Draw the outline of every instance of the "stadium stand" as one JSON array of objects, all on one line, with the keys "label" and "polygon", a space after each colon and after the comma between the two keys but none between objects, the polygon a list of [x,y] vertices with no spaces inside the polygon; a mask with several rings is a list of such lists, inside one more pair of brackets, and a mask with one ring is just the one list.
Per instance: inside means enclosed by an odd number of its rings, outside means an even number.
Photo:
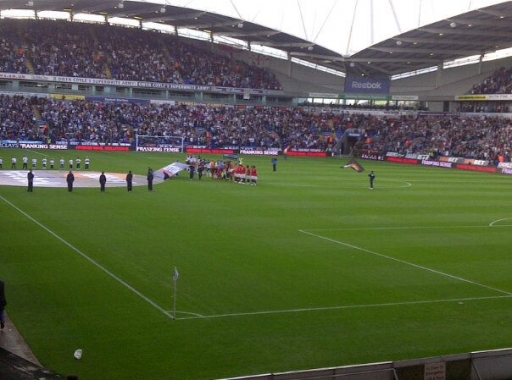
[{"label": "stadium stand", "polygon": [[[83,100],[58,100],[42,97],[2,94],[0,98],[0,139],[61,142],[132,143],[134,135],[173,136],[183,137],[186,145],[205,145],[209,147],[242,146],[256,148],[333,149],[333,138],[340,138],[346,129],[357,129],[363,137],[355,148],[404,154],[426,154],[432,157],[449,156],[509,162],[511,153],[510,140],[510,118],[490,117],[489,113],[505,113],[510,110],[506,102],[461,102],[459,110],[466,115],[454,114],[374,116],[364,114],[365,110],[404,111],[411,109],[390,105],[350,105],[330,104],[317,111],[314,104],[303,102],[300,107],[235,108],[223,105],[149,104],[106,102]],[[214,54],[173,36],[131,28],[42,20],[6,20],[0,26],[2,33],[0,44],[2,51],[1,71],[19,73],[32,71],[36,74],[94,78],[106,78],[188,84],[215,85],[224,87],[281,89],[281,85],[269,71],[234,59],[229,55]],[[472,94],[508,94],[512,92],[512,68],[501,67],[467,91]],[[41,129],[38,121],[48,127]]]},{"label": "stadium stand", "polygon": [[[309,112],[300,108],[290,109],[273,108],[249,109],[239,109],[224,106],[198,105],[191,106],[162,104],[110,103],[93,102],[82,100],[64,101],[41,98],[26,98],[19,96],[1,95],[0,100],[0,120],[2,124],[0,139],[40,140],[48,134],[52,142],[63,141],[116,142],[130,143],[135,134],[159,136],[182,136],[187,145],[205,145],[209,147],[238,146],[285,149],[284,147],[329,149],[328,136],[341,136],[346,129],[359,129],[364,138],[359,144],[361,148],[387,152],[426,154],[435,157],[444,155],[497,161],[500,155],[510,162],[512,127],[510,119],[477,114],[473,116],[426,114],[377,117],[362,113],[334,114]],[[32,106],[36,102],[43,121],[48,125],[49,132],[35,128]]]},{"label": "stadium stand", "polygon": [[471,92],[473,94],[512,94],[512,68],[505,68],[503,67],[498,70],[494,71],[492,75],[486,78],[481,82],[474,85]]},{"label": "stadium stand", "polygon": [[[183,42],[170,35],[136,29],[122,28],[106,25],[80,24],[61,21],[35,20],[5,20],[2,27],[11,31],[3,36],[4,63],[5,71],[25,74],[28,70],[23,60],[28,60],[34,74],[94,78],[105,78],[121,80],[136,80],[154,82],[212,85],[228,87],[281,90],[281,86],[273,74],[263,69],[229,57],[212,53]],[[25,48],[29,50],[25,58]]]}]

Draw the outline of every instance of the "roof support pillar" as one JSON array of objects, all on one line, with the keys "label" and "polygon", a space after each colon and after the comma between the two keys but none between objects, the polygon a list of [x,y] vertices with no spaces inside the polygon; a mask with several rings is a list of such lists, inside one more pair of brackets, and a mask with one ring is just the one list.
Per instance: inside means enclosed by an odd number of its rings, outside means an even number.
[{"label": "roof support pillar", "polygon": [[441,62],[437,67],[435,84],[435,88],[437,88],[441,86],[443,82],[443,65]]},{"label": "roof support pillar", "polygon": [[482,72],[482,70],[484,54],[481,54],[479,58],[478,67],[478,74],[479,76]]},{"label": "roof support pillar", "polygon": [[288,51],[287,56],[288,66],[287,73],[288,77],[292,78],[292,64],[291,55]]}]

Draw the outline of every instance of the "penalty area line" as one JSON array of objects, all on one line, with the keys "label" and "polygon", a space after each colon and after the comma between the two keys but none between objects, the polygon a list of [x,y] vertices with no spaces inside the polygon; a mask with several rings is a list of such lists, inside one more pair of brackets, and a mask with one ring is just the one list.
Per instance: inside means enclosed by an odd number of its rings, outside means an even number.
[{"label": "penalty area line", "polygon": [[[324,228],[308,229],[308,231],[368,231],[391,230],[417,230],[440,229],[454,229],[463,228],[467,229],[474,228],[488,228],[494,226],[495,221],[488,225],[464,225],[442,226],[403,226],[381,227],[358,227],[336,228]],[[299,230],[304,233],[309,233],[305,230]],[[512,226],[512,225],[497,225],[500,226]]]},{"label": "penalty area line", "polygon": [[464,282],[491,290],[510,296],[512,296],[512,293],[508,292],[504,290],[480,283],[467,279],[444,272],[440,271],[424,266],[416,264],[387,255],[383,254],[367,249],[326,237],[303,230],[299,230],[299,232],[327,241],[370,254],[400,263],[419,269],[430,272],[435,274],[453,279],[462,282]]},{"label": "penalty area line", "polygon": [[160,311],[167,316],[172,319],[173,317],[170,313],[153,301],[132,286],[110,271],[67,241],[54,232],[37,220],[25,212],[2,196],[0,194],[0,198],[6,203],[30,220],[46,231],[62,243],[64,244],[77,253],[85,259],[129,290]]}]

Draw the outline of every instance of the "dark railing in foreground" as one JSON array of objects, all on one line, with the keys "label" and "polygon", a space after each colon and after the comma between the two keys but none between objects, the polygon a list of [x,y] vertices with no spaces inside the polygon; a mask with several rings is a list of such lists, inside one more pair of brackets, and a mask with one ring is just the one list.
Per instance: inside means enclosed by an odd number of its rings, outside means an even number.
[{"label": "dark railing in foreground", "polygon": [[461,354],[392,362],[375,363],[351,366],[334,367],[292,372],[272,373],[225,379],[221,380],[508,380],[512,378],[512,348],[484,351]]}]

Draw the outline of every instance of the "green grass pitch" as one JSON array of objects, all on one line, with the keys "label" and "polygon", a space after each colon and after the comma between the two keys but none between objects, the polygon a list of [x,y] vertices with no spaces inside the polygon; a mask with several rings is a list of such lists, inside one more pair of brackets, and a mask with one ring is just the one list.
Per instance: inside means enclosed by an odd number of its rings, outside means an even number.
[{"label": "green grass pitch", "polygon": [[[511,206],[512,180],[508,176],[364,161],[365,173],[340,168],[348,158],[279,158],[278,171],[273,173],[269,157],[245,157],[245,163],[258,166],[258,186],[243,186],[207,178],[190,181],[186,173],[156,186],[152,193],[139,186],[130,194],[123,188],[80,188],[69,194],[65,188],[37,188],[29,194],[24,187],[0,186],[0,276],[6,283],[9,315],[42,363],[54,372],[78,374],[80,379],[208,379],[433,356],[512,346],[512,210]],[[145,173],[147,166],[157,169],[177,159],[184,161],[185,155],[90,152],[92,171]],[[20,163],[23,150],[1,150],[5,168],[14,154]],[[368,190],[368,170],[376,171],[375,190]],[[177,294],[173,299],[173,268],[178,267]],[[73,351],[83,349],[82,360],[74,360]],[[64,152],[66,160],[77,152]],[[171,318],[176,300],[176,319]],[[49,153],[28,151],[28,155]]]}]

